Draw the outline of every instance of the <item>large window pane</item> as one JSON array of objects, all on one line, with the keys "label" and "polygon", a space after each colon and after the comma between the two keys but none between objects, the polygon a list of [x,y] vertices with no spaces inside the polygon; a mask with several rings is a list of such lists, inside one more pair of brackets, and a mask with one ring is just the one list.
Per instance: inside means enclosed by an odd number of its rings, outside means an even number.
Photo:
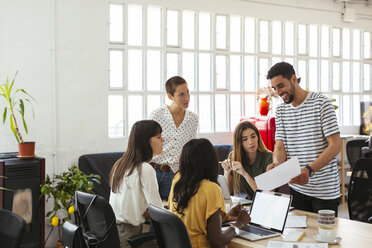
[{"label": "large window pane", "polygon": [[138,5],[128,5],[128,41],[129,45],[142,45],[142,7]]},{"label": "large window pane", "polygon": [[147,42],[148,46],[160,46],[161,38],[161,8],[157,7],[149,7],[147,11]]},{"label": "large window pane", "polygon": [[317,85],[318,77],[318,64],[317,60],[313,59],[312,58],[309,62],[309,89],[312,91],[317,91],[318,89],[318,83]]},{"label": "large window pane", "polygon": [[369,32],[364,32],[363,44],[364,50],[363,48],[364,52],[364,58],[367,59],[371,58],[371,33]]},{"label": "large window pane", "polygon": [[294,55],[294,23],[292,22],[286,22],[285,25],[285,54],[288,55]]},{"label": "large window pane", "polygon": [[350,63],[348,62],[343,62],[342,73],[343,74],[342,79],[343,80],[342,87],[343,92],[349,92],[350,90]]},{"label": "large window pane", "polygon": [[353,125],[355,126],[359,126],[360,124],[361,119],[360,106],[360,96],[358,95],[353,95],[353,100],[352,102],[353,106],[352,110],[353,118]]},{"label": "large window pane", "polygon": [[227,47],[226,43],[227,39],[227,16],[221,15],[217,15],[216,18],[216,48],[219,49],[226,49]]},{"label": "large window pane", "polygon": [[244,31],[245,35],[245,52],[250,53],[256,52],[255,51],[255,40],[256,34],[255,23],[255,19],[251,18],[245,18],[245,27]]},{"label": "large window pane", "polygon": [[363,71],[363,80],[364,90],[371,90],[371,76],[370,78],[371,72],[371,64],[364,64]]},{"label": "large window pane", "polygon": [[148,116],[155,110],[161,107],[161,96],[159,95],[148,95],[147,98],[147,116]]},{"label": "large window pane", "polygon": [[282,52],[282,48],[281,50],[282,44],[282,25],[280,21],[272,21],[272,53],[275,54],[281,54]]},{"label": "large window pane", "polygon": [[256,61],[255,57],[251,56],[245,56],[245,66],[244,73],[245,87],[245,91],[252,91],[250,92],[256,91]]},{"label": "large window pane", "polygon": [[340,50],[341,38],[340,33],[341,33],[339,28],[333,28],[332,33],[332,46],[333,56],[340,56]]},{"label": "large window pane", "polygon": [[343,58],[348,59],[350,58],[350,29],[346,29],[345,27],[342,31],[342,52]]},{"label": "large window pane", "polygon": [[217,94],[215,96],[215,122],[216,132],[222,132],[227,131],[227,121],[229,118],[228,119],[227,106],[227,95]]},{"label": "large window pane", "polygon": [[230,89],[233,91],[240,91],[242,90],[241,77],[242,72],[241,71],[242,68],[241,63],[241,57],[236,55],[232,55],[231,57],[230,55]]},{"label": "large window pane", "polygon": [[108,122],[109,134],[109,138],[114,138],[123,137],[124,135],[123,110],[123,96],[121,95],[109,95],[108,98]]},{"label": "large window pane", "polygon": [[328,92],[329,90],[329,77],[330,73],[329,68],[329,61],[327,60],[322,60],[321,63],[321,81],[320,83],[321,87],[321,91],[324,92]]},{"label": "large window pane", "polygon": [[209,13],[205,13],[201,12],[203,13],[199,13],[199,49],[205,50],[209,50],[211,46],[211,16]]},{"label": "large window pane", "polygon": [[361,58],[360,54],[361,50],[361,31],[359,30],[353,30],[353,59],[359,59]]},{"label": "large window pane", "polygon": [[301,83],[300,81],[301,87],[306,88],[307,86],[307,68],[306,61],[304,60],[299,60],[298,63],[298,72],[297,72],[299,77],[301,77]]},{"label": "large window pane", "polygon": [[309,28],[309,55],[313,57],[319,56],[318,55],[318,26],[316,25],[310,25]]},{"label": "large window pane", "polygon": [[272,61],[272,64],[270,65],[276,65],[274,64],[284,61],[279,57],[273,57],[271,61]]},{"label": "large window pane", "polygon": [[342,108],[343,116],[343,124],[344,126],[351,125],[351,105],[350,96],[348,95],[343,95],[343,104]]},{"label": "large window pane", "polygon": [[110,41],[117,42],[123,41],[123,5],[111,4],[110,5]]},{"label": "large window pane", "polygon": [[147,53],[147,89],[150,90],[161,90],[162,81],[161,78],[161,68],[162,70],[161,63],[161,52],[156,50],[148,50]]},{"label": "large window pane", "polygon": [[242,116],[242,96],[240,95],[230,95],[230,119],[231,117],[230,125],[230,129],[232,132],[239,123]]},{"label": "large window pane", "polygon": [[189,105],[188,109],[193,112],[193,113],[198,114],[196,107],[197,105],[196,99],[195,95],[191,94],[190,93],[190,98]]},{"label": "large window pane", "polygon": [[183,53],[182,56],[182,75],[187,82],[188,83],[188,87],[190,91],[195,91],[195,54],[193,53]]},{"label": "large window pane", "polygon": [[182,24],[182,37],[183,41],[182,46],[185,48],[193,49],[195,46],[195,12],[191,11],[183,11],[182,14],[183,19]]},{"label": "large window pane", "polygon": [[241,50],[241,17],[235,16],[231,16],[230,19],[230,49],[231,51],[240,52]]},{"label": "large window pane", "polygon": [[298,24],[298,53],[301,54],[306,54],[307,52],[307,34],[306,25],[302,24]]},{"label": "large window pane", "polygon": [[353,74],[352,78],[353,92],[360,92],[360,63],[356,62],[353,62]]},{"label": "large window pane", "polygon": [[269,22],[267,21],[262,21],[262,19],[259,23],[259,38],[260,52],[268,52],[269,50],[268,43],[269,45]]},{"label": "large window pane", "polygon": [[340,90],[340,63],[336,62],[333,63],[332,80],[332,89],[336,91]]},{"label": "large window pane", "polygon": [[142,51],[140,50],[129,50],[128,53],[128,61],[130,61],[130,63],[128,63],[128,89],[131,91],[138,91],[143,90],[142,75],[142,70],[143,66],[142,59]]},{"label": "large window pane", "polygon": [[128,106],[130,106],[130,108],[127,108],[128,112],[128,132],[129,134],[132,127],[135,122],[143,119],[143,97],[139,95],[129,95],[128,98]]},{"label": "large window pane", "polygon": [[262,59],[259,59],[259,86],[260,88],[268,85],[268,80],[266,78],[267,72],[269,68],[268,65],[268,59],[264,58],[260,58]]},{"label": "large window pane", "polygon": [[211,96],[209,95],[199,95],[199,125],[200,131],[201,133],[212,132],[212,125]]},{"label": "large window pane", "polygon": [[179,15],[179,11],[173,10],[167,10],[167,45],[172,46],[179,46],[179,38],[178,25]]},{"label": "large window pane", "polygon": [[200,55],[199,53],[199,81],[198,79],[199,86],[199,90],[202,91],[211,91],[211,55],[209,54],[205,54],[201,53]]},{"label": "large window pane", "polygon": [[169,79],[171,77],[179,75],[178,56],[178,54],[176,53],[167,53],[167,79]]},{"label": "large window pane", "polygon": [[225,55],[217,55],[216,58],[216,83],[217,89],[227,89],[226,71],[227,65],[227,59]]},{"label": "large window pane", "polygon": [[252,117],[256,116],[257,112],[257,97],[254,93],[254,95],[246,95],[245,98],[245,116],[248,117]]},{"label": "large window pane", "polygon": [[327,26],[323,25],[321,28],[321,56],[324,57],[329,57],[329,49],[330,45],[329,40],[329,26]]},{"label": "large window pane", "polygon": [[110,53],[110,66],[109,64],[110,70],[110,87],[113,88],[118,88],[123,87],[123,53],[124,52],[120,51],[111,50]]}]

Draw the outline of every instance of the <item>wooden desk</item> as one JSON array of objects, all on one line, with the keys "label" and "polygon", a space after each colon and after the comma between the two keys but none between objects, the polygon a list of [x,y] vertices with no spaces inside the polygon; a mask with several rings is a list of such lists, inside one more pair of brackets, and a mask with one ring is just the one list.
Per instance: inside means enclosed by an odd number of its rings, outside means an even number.
[{"label": "wooden desk", "polygon": [[[372,224],[365,223],[341,218],[336,218],[337,228],[337,236],[342,238],[341,242],[337,245],[331,245],[328,247],[337,248],[342,247],[347,248],[351,247],[364,248],[370,248],[372,243]],[[306,234],[301,241],[305,243],[316,243],[313,237],[318,234],[317,214],[298,210],[294,210],[289,214],[296,215],[307,216],[307,228],[289,228],[284,231],[293,229],[296,230],[305,230]],[[266,248],[269,240],[282,241],[282,237],[273,237],[275,238],[261,240],[252,242],[241,238],[235,238],[230,242],[228,246],[232,248],[248,248],[246,247],[255,248]]]}]

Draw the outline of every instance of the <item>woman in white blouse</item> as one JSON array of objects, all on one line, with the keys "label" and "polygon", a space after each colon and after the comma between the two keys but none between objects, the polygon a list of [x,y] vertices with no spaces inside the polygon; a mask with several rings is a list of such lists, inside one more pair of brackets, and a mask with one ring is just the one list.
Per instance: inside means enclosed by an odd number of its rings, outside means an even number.
[{"label": "woman in white blouse", "polygon": [[148,216],[147,208],[150,203],[162,209],[163,205],[158,190],[158,186],[155,172],[151,165],[148,163],[154,155],[161,154],[164,140],[161,134],[162,130],[161,126],[155,121],[151,120],[143,120],[135,123],[133,126],[129,137],[127,150],[124,154],[114,165],[110,173],[110,178],[111,192],[109,201],[114,211],[120,239],[120,247],[130,248],[127,239],[133,235],[141,233],[143,224]]},{"label": "woman in white blouse", "polygon": [[189,110],[190,95],[187,83],[185,79],[179,76],[175,76],[168,79],[165,84],[167,96],[172,102],[170,105],[165,105],[153,111],[150,115],[150,119],[157,121],[162,127],[164,139],[165,139],[163,153],[154,157],[150,163],[155,169],[158,182],[160,195],[163,200],[167,200],[169,194],[174,173],[178,171],[180,154],[183,146],[190,140],[195,139],[199,120],[197,115]]}]

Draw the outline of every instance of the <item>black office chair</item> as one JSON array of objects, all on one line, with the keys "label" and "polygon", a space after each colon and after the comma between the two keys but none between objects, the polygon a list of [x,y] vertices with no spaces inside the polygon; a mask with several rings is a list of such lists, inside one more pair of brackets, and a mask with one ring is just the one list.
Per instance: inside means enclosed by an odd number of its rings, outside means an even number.
[{"label": "black office chair", "polygon": [[181,219],[172,213],[164,209],[159,208],[154,206],[150,204],[148,208],[149,213],[154,230],[158,246],[161,248],[191,248],[191,245],[187,229]]},{"label": "black office chair", "polygon": [[78,215],[78,226],[81,226],[83,235],[88,247],[102,247],[119,248],[120,244],[115,215],[111,206],[103,197],[82,192],[76,191],[75,195],[76,207]]},{"label": "black office chair", "polygon": [[23,218],[16,214],[8,210],[4,209],[0,209],[0,239],[1,247],[12,248],[18,248],[22,242],[26,224]]},{"label": "black office chair", "polygon": [[365,222],[369,222],[369,220],[372,215],[372,158],[359,158],[356,162],[352,172],[348,192],[348,203],[349,217],[351,220],[355,220]]},{"label": "black office chair", "polygon": [[85,248],[88,246],[86,246],[84,237],[82,233],[81,227],[80,227],[73,223],[69,221],[67,221],[63,224],[62,229],[62,243],[64,247],[73,248]]},{"label": "black office chair", "polygon": [[352,170],[354,166],[357,159],[361,157],[362,157],[362,147],[365,147],[369,145],[366,143],[366,139],[362,139],[358,138],[356,139],[351,139],[346,142],[346,153],[348,162],[350,165],[350,166]]}]

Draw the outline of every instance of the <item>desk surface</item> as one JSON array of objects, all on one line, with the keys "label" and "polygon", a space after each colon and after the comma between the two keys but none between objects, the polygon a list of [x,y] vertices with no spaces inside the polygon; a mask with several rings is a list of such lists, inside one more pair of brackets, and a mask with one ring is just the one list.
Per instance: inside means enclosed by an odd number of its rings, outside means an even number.
[{"label": "desk surface", "polygon": [[[330,245],[329,247],[335,248],[342,247],[347,248],[351,247],[364,248],[371,247],[372,241],[372,224],[349,220],[350,219],[337,218],[336,222],[337,224],[337,236],[342,238],[341,242],[337,245]],[[301,242],[308,243],[316,243],[313,237],[318,234],[317,214],[298,210],[294,210],[289,214],[296,215],[307,216],[307,228],[287,228],[290,229],[299,230],[303,230],[307,233],[301,241]],[[236,248],[245,248],[249,247],[254,248],[263,248],[267,246],[269,240],[283,241],[281,236],[252,242],[241,238],[236,237],[229,243],[229,247]]]}]

